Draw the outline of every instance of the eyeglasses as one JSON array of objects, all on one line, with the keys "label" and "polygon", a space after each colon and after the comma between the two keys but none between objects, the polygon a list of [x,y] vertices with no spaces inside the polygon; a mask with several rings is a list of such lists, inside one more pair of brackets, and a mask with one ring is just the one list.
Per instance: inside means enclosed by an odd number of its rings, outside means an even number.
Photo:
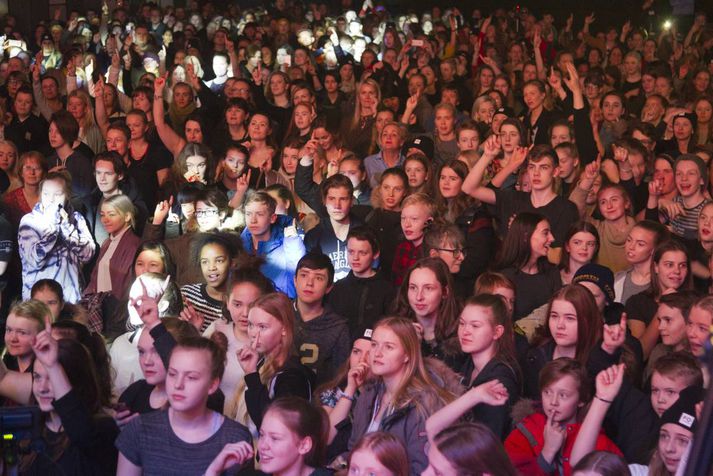
[{"label": "eyeglasses", "polygon": [[42,168],[41,167],[37,167],[26,165],[22,167],[22,170],[26,172],[37,172],[42,170]]},{"label": "eyeglasses", "polygon": [[210,209],[208,210],[201,210],[195,211],[195,216],[198,217],[209,217],[217,215],[220,212],[216,209]]},{"label": "eyeglasses", "polygon": [[449,252],[453,254],[454,258],[460,257],[458,256],[465,257],[466,255],[466,251],[462,249],[458,248],[454,249],[442,248],[436,248],[436,250],[440,251]]}]

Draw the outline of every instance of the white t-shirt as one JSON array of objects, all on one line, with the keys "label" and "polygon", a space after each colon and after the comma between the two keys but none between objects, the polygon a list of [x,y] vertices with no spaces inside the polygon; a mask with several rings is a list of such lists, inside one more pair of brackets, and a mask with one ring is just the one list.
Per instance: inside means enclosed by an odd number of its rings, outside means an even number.
[{"label": "white t-shirt", "polygon": [[109,354],[111,358],[111,363],[114,373],[114,389],[117,396],[121,395],[128,386],[134,382],[144,378],[139,362],[138,346],[138,342],[143,328],[140,328],[135,331],[128,332],[116,338],[109,349]]},{"label": "white t-shirt", "polygon": [[203,336],[209,338],[214,332],[218,331],[223,333],[227,337],[228,343],[227,355],[225,372],[221,381],[220,388],[225,396],[225,406],[232,400],[238,386],[243,380],[245,374],[238,361],[237,354],[244,346],[248,345],[248,341],[242,342],[237,339],[233,330],[233,323],[226,322],[224,319],[217,319],[210,324],[203,333]]},{"label": "white t-shirt", "polygon": [[628,467],[632,476],[648,476],[649,472],[649,467],[644,465],[636,464],[630,464]]}]

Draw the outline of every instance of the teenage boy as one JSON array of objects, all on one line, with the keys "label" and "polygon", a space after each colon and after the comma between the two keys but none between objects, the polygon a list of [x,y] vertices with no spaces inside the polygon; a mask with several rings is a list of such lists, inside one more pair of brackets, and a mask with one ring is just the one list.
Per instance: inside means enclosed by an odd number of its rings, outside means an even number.
[{"label": "teenage boy", "polygon": [[523,212],[535,212],[544,215],[548,220],[555,239],[553,247],[561,247],[568,228],[580,218],[575,204],[555,192],[555,179],[559,174],[559,163],[557,154],[549,146],[537,145],[528,152],[527,148],[519,147],[515,149],[507,166],[513,168],[513,172],[525,161],[528,177],[531,184],[531,192],[490,188],[482,184],[485,171],[500,152],[500,145],[498,137],[494,135],[485,142],[483,155],[471,170],[463,184],[463,191],[489,205],[499,225],[499,234],[504,237],[512,217]]},{"label": "teenage boy", "polygon": [[334,280],[336,281],[345,277],[350,271],[347,261],[346,252],[346,241],[349,231],[354,227],[363,224],[351,212],[353,201],[353,184],[349,178],[341,174],[334,175],[326,179],[319,185],[313,181],[313,159],[315,152],[315,145],[310,146],[311,140],[305,148],[306,151],[298,166],[295,179],[295,192],[309,207],[316,211],[321,222],[307,233],[304,240],[307,252],[321,252],[329,257],[334,268]]},{"label": "teenage boy", "polygon": [[351,230],[347,239],[347,258],[351,271],[344,279],[337,281],[328,296],[328,302],[334,311],[347,319],[352,337],[358,329],[373,328],[375,323],[387,313],[395,297],[396,291],[391,282],[380,272],[374,269],[374,264],[380,255],[380,246],[375,233],[370,228],[361,227]]},{"label": "teenage boy", "polygon": [[297,264],[295,279],[297,298],[294,303],[297,319],[294,340],[295,346],[300,356],[301,363],[315,372],[318,384],[322,384],[332,378],[343,363],[348,360],[351,344],[347,320],[333,312],[329,306],[325,306],[324,299],[332,288],[334,269],[331,261],[326,255],[319,253],[307,253]]},{"label": "teenage boy", "polygon": [[422,256],[422,246],[426,229],[432,224],[436,210],[436,205],[430,197],[423,193],[415,193],[403,199],[401,214],[401,227],[405,240],[397,245],[392,266],[392,281],[396,286],[400,286],[408,269]]},{"label": "teenage boy", "polygon": [[696,359],[689,352],[682,352],[673,352],[660,357],[653,366],[653,370],[651,378],[651,392],[650,396],[651,404],[655,412],[659,417],[678,400],[680,392],[684,389],[691,386],[703,387],[703,376],[701,368]]},{"label": "teenage boy", "polygon": [[103,152],[96,155],[94,159],[94,174],[96,182],[96,186],[91,193],[83,203],[83,214],[90,230],[94,236],[97,243],[101,245],[108,237],[100,219],[100,211],[103,201],[112,196],[123,194],[130,198],[137,210],[135,221],[137,228],[134,232],[141,237],[148,215],[148,209],[135,184],[132,180],[126,178],[126,166],[121,156],[115,152]]},{"label": "teenage boy", "polygon": [[697,240],[698,220],[701,210],[710,201],[705,195],[708,177],[707,167],[701,158],[693,154],[684,154],[679,156],[674,165],[675,181],[678,194],[671,202],[665,203],[658,201],[661,190],[660,183],[655,182],[649,188],[650,192],[647,207],[646,218],[655,219],[660,219],[662,223],[667,225],[673,234],[681,238],[689,245],[693,245]]},{"label": "teenage boy", "polygon": [[249,196],[245,204],[245,216],[246,226],[241,235],[244,248],[254,255],[265,258],[259,270],[275,284],[276,290],[285,293],[291,300],[297,296],[294,284],[294,268],[305,253],[305,246],[290,217],[283,215],[278,216],[275,212],[277,205],[276,200],[266,192],[258,191]]}]

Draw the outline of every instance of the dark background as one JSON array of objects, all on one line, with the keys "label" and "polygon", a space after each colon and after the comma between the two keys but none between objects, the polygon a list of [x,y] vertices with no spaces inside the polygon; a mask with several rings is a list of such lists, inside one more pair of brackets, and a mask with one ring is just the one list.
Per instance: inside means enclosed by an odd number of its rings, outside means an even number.
[{"label": "dark background", "polygon": [[[519,4],[528,7],[531,12],[540,17],[543,12],[551,12],[555,17],[557,26],[561,26],[570,12],[575,12],[574,28],[576,32],[581,28],[584,16],[593,11],[596,13],[596,22],[590,27],[593,33],[610,26],[620,27],[630,17],[643,25],[645,19],[640,7],[642,0],[606,0],[584,1],[560,0],[531,0],[523,2],[512,0],[481,0],[475,1],[451,0],[443,2],[442,0],[384,0],[391,11],[410,11],[421,13],[438,4],[443,10],[455,4],[468,19],[474,8],[479,8],[485,15],[497,8],[513,9]],[[88,9],[100,10],[101,0],[8,0],[8,11],[17,18],[18,25],[22,31],[31,32],[40,20],[51,18],[56,7],[62,8],[64,18],[67,11],[75,9],[83,13]],[[655,9],[657,13],[655,21],[660,24],[669,17],[670,8],[667,0],[655,0]],[[709,22],[713,21],[713,0],[696,0],[696,10],[706,10],[709,15]],[[362,0],[354,0],[355,8],[359,8]],[[220,0],[213,0],[216,5],[227,3]],[[184,4],[186,1],[176,0],[174,4]],[[139,3],[136,1],[130,0],[126,3]],[[115,2],[110,0],[110,6]]]}]

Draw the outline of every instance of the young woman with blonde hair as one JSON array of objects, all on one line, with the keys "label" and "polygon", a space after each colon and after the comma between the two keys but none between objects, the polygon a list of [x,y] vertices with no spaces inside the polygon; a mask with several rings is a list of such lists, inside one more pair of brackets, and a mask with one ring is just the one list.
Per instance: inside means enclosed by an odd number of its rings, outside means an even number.
[{"label": "young woman with blonde hair", "polygon": [[251,343],[239,351],[238,362],[245,373],[244,383],[238,385],[235,395],[226,407],[226,414],[247,425],[255,435],[260,426],[266,409],[274,399],[286,396],[298,396],[309,400],[314,388],[315,376],[308,368],[302,365],[293,353],[294,323],[296,319],[293,306],[288,297],[281,293],[271,293],[260,297],[252,305],[248,314],[248,336]]},{"label": "young woman with blonde hair", "polygon": [[421,474],[428,464],[425,449],[427,440],[425,424],[428,417],[453,399],[454,393],[460,390],[456,375],[438,361],[421,358],[420,341],[411,320],[398,317],[390,317],[382,320],[377,324],[372,335],[370,365],[374,379],[364,384],[356,401],[353,416],[353,426],[349,447],[353,448],[364,434],[376,431],[385,431],[397,437],[406,444],[410,474]]}]

